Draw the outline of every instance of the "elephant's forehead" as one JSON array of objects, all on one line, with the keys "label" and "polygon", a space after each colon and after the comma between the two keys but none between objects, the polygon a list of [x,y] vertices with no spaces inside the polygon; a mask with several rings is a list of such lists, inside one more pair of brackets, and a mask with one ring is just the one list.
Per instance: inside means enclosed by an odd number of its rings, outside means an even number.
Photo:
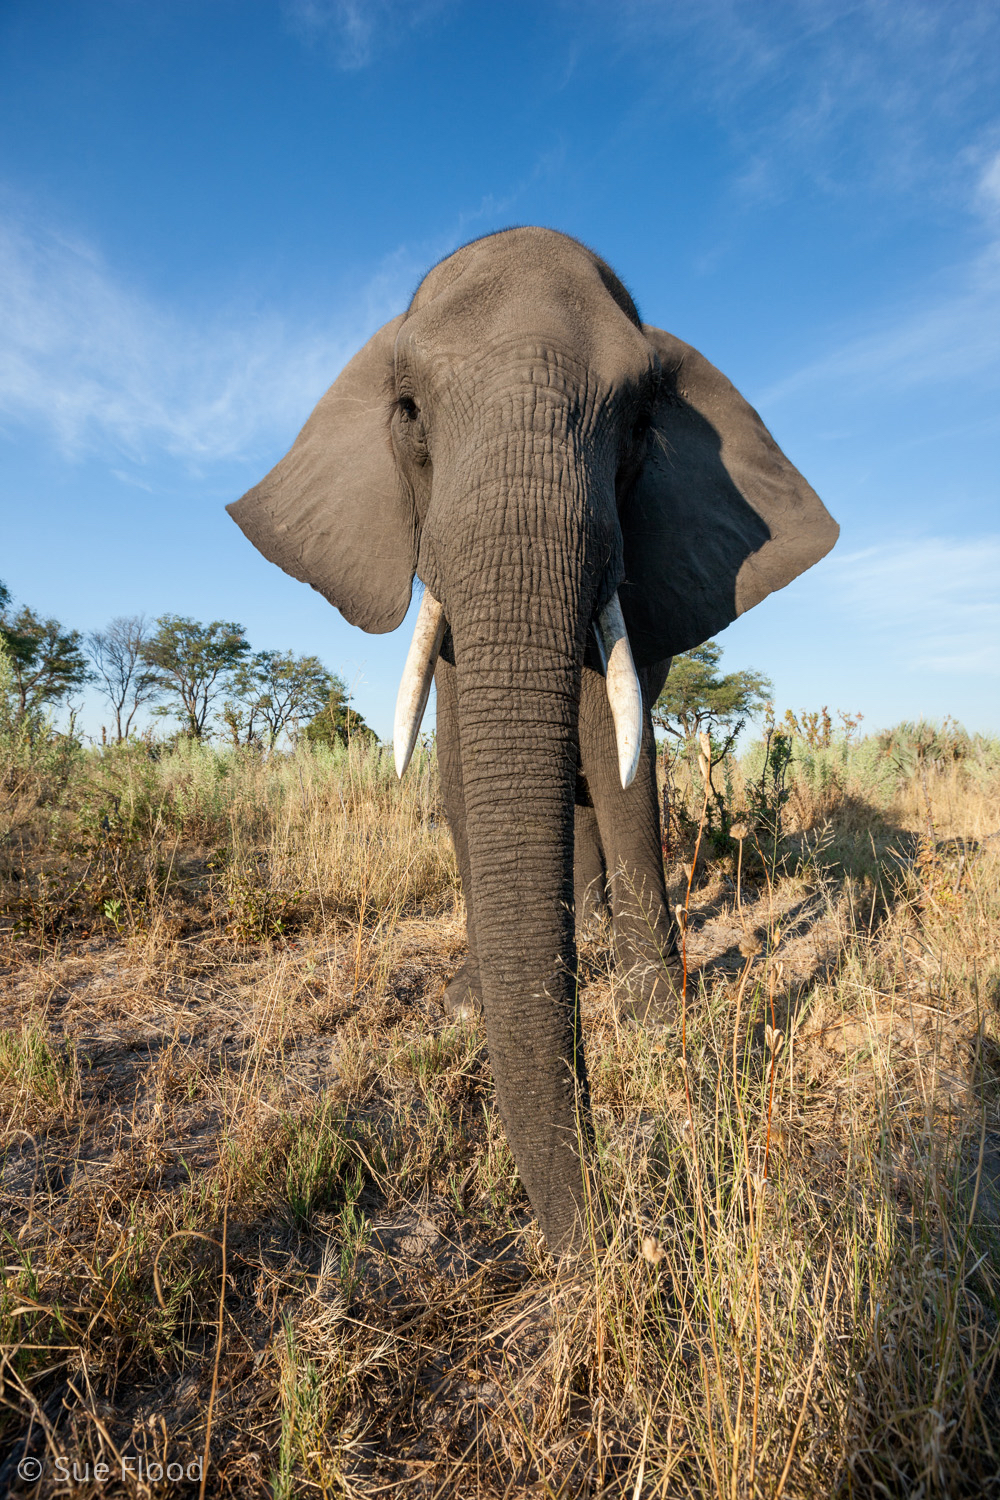
[{"label": "elephant's forehead", "polygon": [[537,227],[521,227],[489,235],[465,245],[434,266],[426,275],[412,298],[409,311],[415,312],[443,294],[463,278],[494,280],[506,274],[521,276],[530,271],[564,272],[578,275],[592,272],[597,258],[581,243],[556,231]]},{"label": "elephant's forehead", "polygon": [[610,277],[629,309],[632,301],[609,272],[581,245],[551,231],[529,230],[504,233],[464,248],[428,274],[414,298],[397,337],[397,357],[444,371],[482,362],[491,350],[498,359],[520,347],[537,351],[548,348],[611,385],[642,377],[649,365],[650,350],[645,338],[603,278]]}]

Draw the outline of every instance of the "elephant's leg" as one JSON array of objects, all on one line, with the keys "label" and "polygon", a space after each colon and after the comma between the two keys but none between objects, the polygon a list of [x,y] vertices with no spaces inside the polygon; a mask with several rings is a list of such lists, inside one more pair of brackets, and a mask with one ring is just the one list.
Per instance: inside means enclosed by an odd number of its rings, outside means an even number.
[{"label": "elephant's leg", "polygon": [[454,665],[440,656],[435,671],[437,710],[437,749],[442,798],[454,844],[467,914],[468,957],[464,965],[451,977],[444,990],[442,1002],[447,1013],[455,1019],[470,1019],[482,1010],[482,992],[476,946],[469,859],[457,713]]},{"label": "elephant's leg", "polygon": [[645,684],[642,746],[637,773],[629,789],[621,788],[615,734],[603,677],[585,668],[580,709],[580,750],[582,767],[593,802],[608,870],[617,965],[629,988],[629,1011],[636,1019],[668,1019],[675,1013],[679,981],[676,931],[670,915],[664,879],[659,813],[655,774],[655,746]]},{"label": "elephant's leg", "polygon": [[577,939],[581,941],[608,913],[606,870],[596,814],[584,779],[578,776],[578,785],[574,831],[574,896]]}]

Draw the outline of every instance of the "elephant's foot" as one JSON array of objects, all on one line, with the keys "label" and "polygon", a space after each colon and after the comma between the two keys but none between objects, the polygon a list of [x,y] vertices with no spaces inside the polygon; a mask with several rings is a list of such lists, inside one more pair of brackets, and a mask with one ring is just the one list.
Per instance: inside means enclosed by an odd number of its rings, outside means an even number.
[{"label": "elephant's foot", "polygon": [[470,956],[460,970],[447,982],[440,996],[446,1014],[455,1021],[470,1021],[482,1014],[482,995],[479,968],[477,960]]},{"label": "elephant's foot", "polygon": [[674,1024],[680,1015],[682,986],[682,969],[680,963],[659,962],[643,966],[636,965],[624,978],[627,992],[618,1010],[623,1019],[643,1026],[661,1026]]}]

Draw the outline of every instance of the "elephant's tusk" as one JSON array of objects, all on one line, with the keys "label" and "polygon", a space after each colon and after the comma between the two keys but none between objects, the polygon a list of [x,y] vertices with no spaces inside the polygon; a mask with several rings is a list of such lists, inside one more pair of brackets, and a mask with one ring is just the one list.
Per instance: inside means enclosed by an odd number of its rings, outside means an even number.
[{"label": "elephant's tusk", "polygon": [[447,625],[442,606],[425,589],[397,696],[393,737],[395,766],[400,779],[410,761],[429,695],[435,666]]},{"label": "elephant's tusk", "polygon": [[642,697],[617,591],[599,612],[595,624],[595,631],[605,668],[607,694],[615,726],[621,783],[626,789],[634,778],[638,764],[642,737]]}]

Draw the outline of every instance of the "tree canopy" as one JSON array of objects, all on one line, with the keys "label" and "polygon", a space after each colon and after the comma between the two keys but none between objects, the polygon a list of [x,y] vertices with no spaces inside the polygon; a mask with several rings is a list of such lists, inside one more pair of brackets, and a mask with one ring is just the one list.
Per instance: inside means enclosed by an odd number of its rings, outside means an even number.
[{"label": "tree canopy", "polygon": [[[48,723],[43,710],[67,697],[74,689],[93,683],[111,710],[114,737],[121,742],[135,731],[140,711],[155,703],[153,715],[176,715],[188,735],[200,739],[212,732],[227,731],[234,744],[275,746],[283,734],[304,732],[311,743],[347,742],[354,735],[377,738],[352,704],[344,679],[329,671],[316,655],[274,650],[252,651],[241,623],[223,620],[204,622],[174,613],[163,614],[151,624],[143,615],[119,616],[86,636],[26,607],[15,609],[9,587],[0,579],[0,726],[24,726],[31,735]],[[71,712],[71,734],[76,711]]]},{"label": "tree canopy", "polygon": [[26,605],[15,614],[10,611],[10,591],[0,583],[0,636],[9,666],[13,711],[19,720],[40,712],[88,682],[91,675],[80,632],[66,628],[55,618],[44,619]]},{"label": "tree canopy", "polygon": [[308,725],[305,732],[307,740],[311,743],[331,746],[335,743],[347,744],[351,737],[375,739],[375,734],[362,717],[351,705],[347,688],[342,678],[334,674],[327,702]]},{"label": "tree canopy", "polygon": [[765,674],[749,669],[723,675],[718,671],[723,652],[717,642],[711,640],[674,658],[666,684],[652,710],[653,722],[678,739],[691,741],[700,733],[723,727],[730,728],[741,718],[751,717],[762,710],[773,695],[773,685]]},{"label": "tree canopy", "polygon": [[176,700],[174,710],[186,723],[188,733],[195,738],[203,737],[210,712],[215,702],[229,686],[231,674],[245,661],[251,650],[242,626],[235,622],[218,620],[205,624],[176,614],[165,614],[157,619],[157,631],[143,646],[142,657],[160,691]]},{"label": "tree canopy", "polygon": [[265,650],[240,663],[232,674],[230,686],[232,696],[223,704],[222,718],[235,744],[265,742],[272,748],[284,730],[304,719],[312,720],[326,705],[334,688],[335,679],[315,655],[298,656],[291,652]]}]

